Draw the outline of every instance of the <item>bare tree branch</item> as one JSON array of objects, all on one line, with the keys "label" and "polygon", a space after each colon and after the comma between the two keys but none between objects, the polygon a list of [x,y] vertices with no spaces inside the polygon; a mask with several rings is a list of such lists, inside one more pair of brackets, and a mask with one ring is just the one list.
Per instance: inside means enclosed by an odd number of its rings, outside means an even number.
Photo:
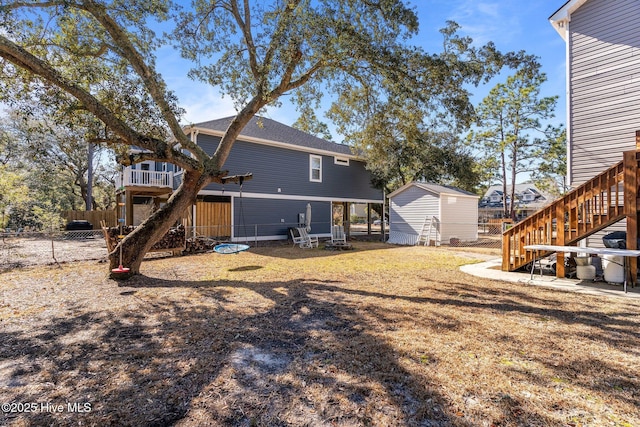
[{"label": "bare tree branch", "polygon": [[[274,32],[274,35],[280,34],[285,29],[292,14],[294,10],[299,6],[300,0],[290,0],[289,2],[285,2],[284,10],[282,14],[279,18],[277,26]],[[264,62],[265,66],[269,66],[273,60],[275,53],[280,46],[281,41],[279,37],[274,36],[271,40],[269,47],[265,55]]]},{"label": "bare tree branch", "polygon": [[15,2],[7,4],[2,6],[2,10],[9,11],[15,10],[21,8],[41,8],[54,7],[66,5],[73,5],[68,1],[48,1],[44,2]]},{"label": "bare tree branch", "polygon": [[162,79],[154,70],[147,66],[142,56],[135,48],[128,34],[108,15],[105,7],[92,1],[86,1],[84,9],[93,15],[96,20],[101,23],[111,36],[124,57],[128,60],[135,70],[137,74],[141,77],[150,94],[160,109],[163,117],[174,135],[182,147],[188,148],[199,159],[203,159],[207,157],[206,153],[189,139],[183,131],[174,113],[166,99],[166,94],[165,85]]},{"label": "bare tree branch", "polygon": [[231,6],[230,10],[238,26],[241,30],[247,47],[247,51],[249,60],[249,64],[253,74],[256,79],[261,76],[257,58],[257,52],[251,31],[251,15],[248,0],[244,0],[244,17],[242,17],[238,7],[237,0],[232,0],[230,6]]},{"label": "bare tree branch", "polygon": [[146,136],[136,132],[88,92],[79,86],[65,78],[58,71],[23,48],[17,45],[2,35],[0,35],[0,56],[14,64],[36,75],[72,95],[84,105],[86,109],[105,123],[128,144],[141,147],[164,156],[164,161],[180,161],[185,169],[198,169],[199,165],[194,159],[181,153],[164,141]]}]

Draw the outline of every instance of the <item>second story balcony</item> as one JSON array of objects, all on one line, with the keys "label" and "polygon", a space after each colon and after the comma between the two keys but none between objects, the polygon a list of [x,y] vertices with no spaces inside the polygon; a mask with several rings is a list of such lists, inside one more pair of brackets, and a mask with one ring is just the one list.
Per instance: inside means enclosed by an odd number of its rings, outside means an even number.
[{"label": "second story balcony", "polygon": [[168,172],[144,170],[136,170],[126,167],[122,175],[116,178],[116,188],[135,186],[133,187],[160,187],[173,188],[173,172]]}]

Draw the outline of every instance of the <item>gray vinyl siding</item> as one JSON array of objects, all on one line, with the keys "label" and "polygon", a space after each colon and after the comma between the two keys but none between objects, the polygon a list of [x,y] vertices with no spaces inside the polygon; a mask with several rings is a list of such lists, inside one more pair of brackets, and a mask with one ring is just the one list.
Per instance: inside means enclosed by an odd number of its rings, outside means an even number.
[{"label": "gray vinyl siding", "polygon": [[391,198],[390,203],[390,230],[396,232],[419,235],[426,217],[434,216],[439,217],[440,203],[439,196],[428,192],[418,187],[412,186]]},{"label": "gray vinyl siding", "polygon": [[311,203],[312,211],[311,234],[329,234],[331,222],[331,202],[326,202],[271,199],[266,199],[242,197],[234,197],[234,236],[241,238],[247,236],[249,240],[257,234],[258,237],[275,236],[287,236],[289,227],[298,227],[298,214],[306,212],[307,203]]},{"label": "gray vinyl siding", "polygon": [[590,0],[572,14],[569,29],[570,68],[569,72],[571,100],[570,105],[570,185],[577,186],[621,160],[623,151],[635,149],[635,132],[640,129],[640,35],[640,4],[635,0]]},{"label": "gray vinyl siding", "polygon": [[181,185],[182,181],[182,174],[174,174],[173,181],[173,187],[174,191]]},{"label": "gray vinyl siding", "polygon": [[[614,231],[626,231],[626,220],[622,220],[617,223],[609,227],[590,236],[584,240],[584,245],[589,247],[604,248],[603,237],[608,234]],[[578,245],[581,246],[582,242]]]},{"label": "gray vinyl siding", "polygon": [[[243,192],[254,193],[332,198],[337,199],[382,200],[382,192],[371,187],[370,174],[365,168],[365,163],[351,159],[348,166],[334,164],[334,156],[322,154],[322,182],[310,182],[310,153],[306,152],[237,140],[223,168],[233,175],[251,172],[254,177],[243,185]],[[209,155],[215,151],[220,138],[210,135],[198,134],[198,143]],[[210,184],[204,190],[221,190],[222,186],[218,184]],[[226,188],[235,188],[233,184],[228,184]]]}]

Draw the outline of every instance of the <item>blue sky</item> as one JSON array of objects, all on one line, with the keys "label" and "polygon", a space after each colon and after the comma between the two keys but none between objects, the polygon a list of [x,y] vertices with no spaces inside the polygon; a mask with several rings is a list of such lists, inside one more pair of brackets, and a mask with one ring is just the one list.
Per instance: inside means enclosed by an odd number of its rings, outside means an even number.
[{"label": "blue sky", "polygon": [[[446,20],[452,20],[461,25],[460,34],[471,36],[478,46],[492,40],[500,51],[515,51],[524,50],[528,53],[538,56],[548,79],[542,89],[542,96],[559,96],[554,123],[565,123],[565,42],[549,23],[548,18],[565,3],[561,0],[535,0],[530,2],[514,0],[477,1],[472,0],[412,0],[411,4],[417,9],[420,21],[420,35],[413,41],[421,45],[429,52],[439,52],[442,40],[439,29],[445,26]],[[216,89],[186,78],[188,64],[181,62],[176,53],[159,58],[158,64],[160,71],[171,89],[175,91],[187,112],[184,122],[195,123],[235,114],[231,101],[228,97],[222,98]],[[286,98],[281,108],[268,110],[266,116],[291,126],[297,117],[296,112]],[[478,103],[496,81],[484,87],[471,89],[476,94],[474,102]],[[341,136],[334,134],[334,139],[339,142]]]}]

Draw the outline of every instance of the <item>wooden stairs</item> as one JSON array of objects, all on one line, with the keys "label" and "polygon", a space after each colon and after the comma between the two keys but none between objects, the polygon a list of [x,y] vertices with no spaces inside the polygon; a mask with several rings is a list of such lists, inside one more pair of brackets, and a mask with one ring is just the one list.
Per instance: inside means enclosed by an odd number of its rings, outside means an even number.
[{"label": "wooden stairs", "polygon": [[[579,241],[626,218],[627,222],[627,249],[636,249],[638,232],[639,192],[640,151],[628,151],[623,153],[623,160],[522,221],[505,231],[502,236],[502,271],[515,271],[533,262],[534,252],[525,250],[523,246],[537,244],[568,246],[574,246]],[[557,277],[565,277],[564,260],[564,253],[558,253],[556,272]],[[632,276],[632,283],[636,283],[637,258],[632,258],[630,264]]]}]

